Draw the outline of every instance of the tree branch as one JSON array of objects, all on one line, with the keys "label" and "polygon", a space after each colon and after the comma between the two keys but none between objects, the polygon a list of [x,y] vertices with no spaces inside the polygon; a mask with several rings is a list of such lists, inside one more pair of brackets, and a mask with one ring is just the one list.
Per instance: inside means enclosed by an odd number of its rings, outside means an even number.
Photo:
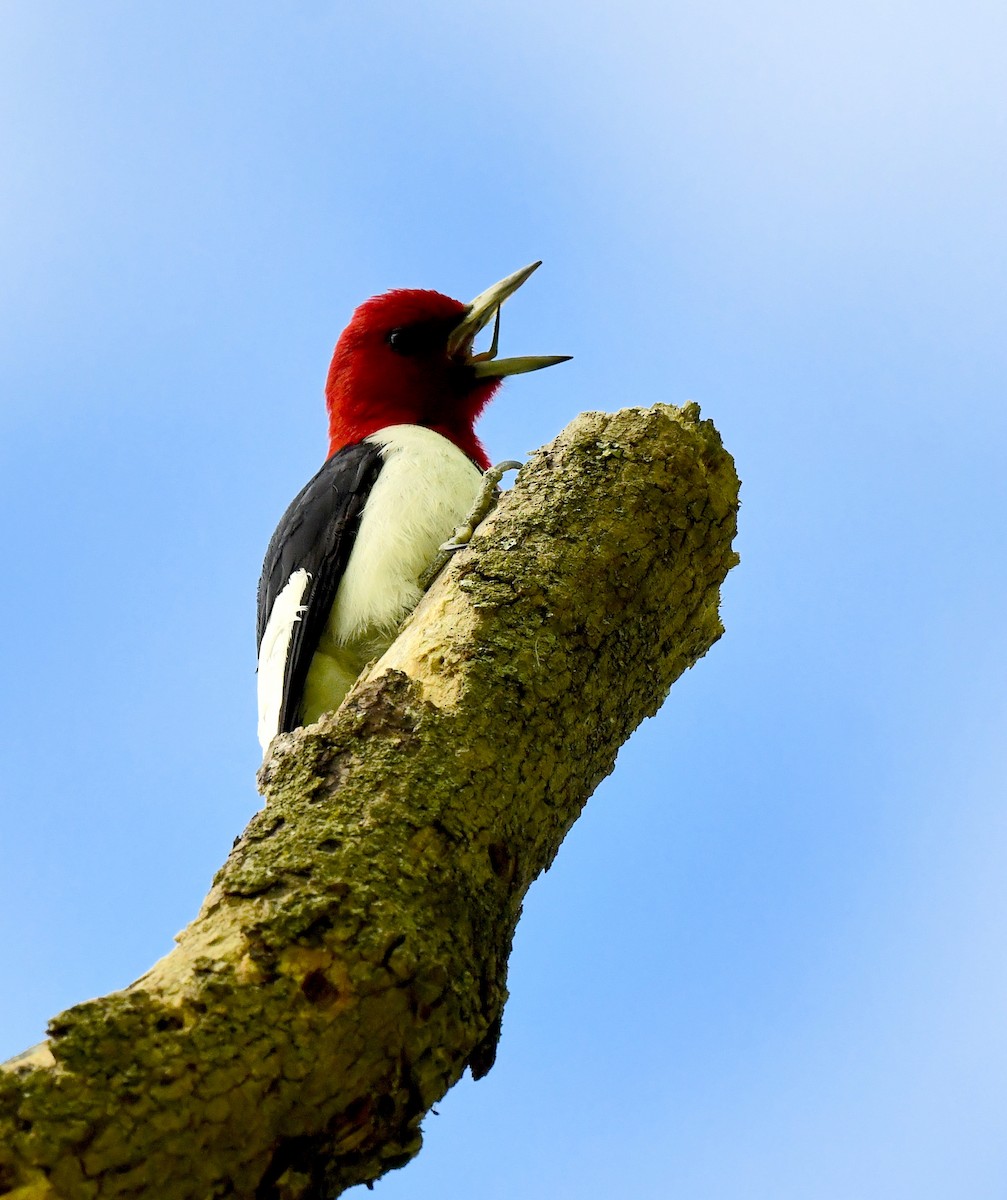
[{"label": "tree branch", "polygon": [[516,485],[439,577],[388,653],[366,673],[337,713],[277,741],[259,776],[267,805],[251,820],[177,948],[128,989],[72,1008],[50,1023],[49,1042],[0,1071],[0,1198],[27,1200],[125,1197],[320,1200],[405,1163],[419,1148],[421,1118],[469,1066],[478,1078],[491,1067],[506,993],[507,960],[522,901],[636,725],[659,708],[672,682],[719,638],[718,588],[732,565],[738,479],[712,423],[700,421],[698,406],[582,414],[522,469]]}]

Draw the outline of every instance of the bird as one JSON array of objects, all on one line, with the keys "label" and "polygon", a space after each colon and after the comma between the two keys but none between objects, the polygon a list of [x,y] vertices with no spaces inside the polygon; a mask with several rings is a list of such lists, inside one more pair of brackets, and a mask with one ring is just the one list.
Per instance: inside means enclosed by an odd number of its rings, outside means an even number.
[{"label": "bird", "polygon": [[[358,306],[336,344],[325,385],[329,443],[325,463],[288,506],[268,545],[258,589],[257,622],[258,737],[265,754],[275,736],[313,722],[337,708],[364,667],[388,648],[403,620],[421,599],[423,575],[441,548],[457,548],[458,537],[446,544],[472,513],[484,483],[493,479],[488,455],[475,433],[475,422],[507,376],[534,371],[568,360],[569,356],[497,358],[501,306],[542,263],[535,262],[505,277],[467,304],[430,289],[395,289],[371,298]],[[494,320],[491,347],[476,353],[473,339]]]}]

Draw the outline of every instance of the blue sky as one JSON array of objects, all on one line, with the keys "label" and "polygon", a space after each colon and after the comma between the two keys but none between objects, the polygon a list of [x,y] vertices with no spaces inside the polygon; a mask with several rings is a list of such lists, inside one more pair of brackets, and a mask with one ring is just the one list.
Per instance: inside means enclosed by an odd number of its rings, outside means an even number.
[{"label": "blue sky", "polygon": [[546,263],[504,315],[502,353],[573,353],[572,364],[509,384],[480,425],[493,458],[521,457],[582,410],[695,398],[720,427],[744,481],[738,568],[724,587],[725,636],[631,741],[526,905],[515,948],[501,1055],[488,1080],[459,1085],[428,1121],[421,1158],[377,1187],[382,1196],[732,1200],[1001,1199],[1007,1189],[1005,587],[1007,85],[1003,69],[1007,8],[987,2],[690,3],[300,4],[6,0],[0,63],[0,502],[7,542],[0,592],[3,862],[0,878],[0,1057],[36,1041],[49,1015],[138,977],[191,917],[232,840],[255,809],[254,594],[263,550],[279,514],[325,453],[321,390],[332,345],[356,302],[391,286],[430,286],[464,299],[535,257]]}]

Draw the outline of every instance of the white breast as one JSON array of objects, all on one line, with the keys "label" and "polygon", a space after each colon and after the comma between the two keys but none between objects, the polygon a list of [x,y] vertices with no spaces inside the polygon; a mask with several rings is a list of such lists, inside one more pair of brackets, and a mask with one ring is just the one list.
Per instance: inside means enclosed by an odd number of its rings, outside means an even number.
[{"label": "white breast", "polygon": [[391,634],[420,599],[419,579],[441,545],[470,512],[480,490],[482,475],[468,457],[450,441],[429,429],[411,424],[387,427],[366,440],[381,446],[384,464],[364,508],[357,537],[328,622],[325,637],[340,646]]}]

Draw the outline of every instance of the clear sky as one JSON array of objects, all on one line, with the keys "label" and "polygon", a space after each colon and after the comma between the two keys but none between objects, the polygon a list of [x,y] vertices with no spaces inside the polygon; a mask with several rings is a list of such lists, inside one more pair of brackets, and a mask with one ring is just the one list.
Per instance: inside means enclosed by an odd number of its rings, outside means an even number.
[{"label": "clear sky", "polygon": [[582,410],[694,398],[721,429],[744,480],[738,567],[723,590],[724,637],[635,736],[527,903],[516,941],[500,1059],[485,1082],[460,1084],[428,1121],[420,1160],[377,1186],[384,1199],[1001,1200],[1007,1192],[1007,913],[1005,515],[1007,7],[992,0],[898,0],[470,3],[4,0],[0,61],[0,673],[2,839],[0,1058],[37,1041],[49,1015],[137,978],[191,917],[232,840],[255,809],[254,596],[262,553],[279,514],[324,455],[323,382],[333,342],[356,302],[391,286],[430,286],[464,299],[533,258],[546,264],[504,312],[501,353],[573,353],[571,364],[510,382],[480,426],[493,458],[521,457]]}]

